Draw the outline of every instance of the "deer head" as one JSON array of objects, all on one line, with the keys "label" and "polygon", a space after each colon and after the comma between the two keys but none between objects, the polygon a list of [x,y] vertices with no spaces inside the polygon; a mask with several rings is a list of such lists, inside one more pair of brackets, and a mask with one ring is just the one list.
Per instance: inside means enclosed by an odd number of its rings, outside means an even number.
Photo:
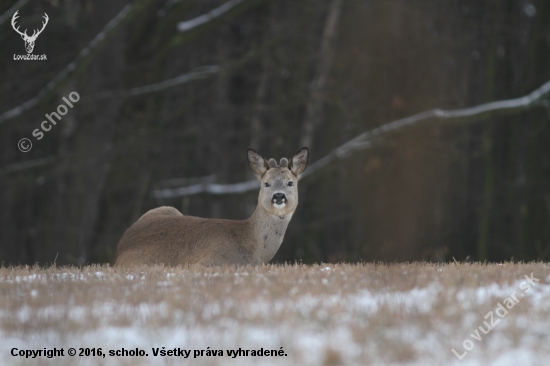
[{"label": "deer head", "polygon": [[41,24],[43,24],[42,29],[38,30],[35,29],[31,37],[26,34],[27,29],[23,32],[19,31],[19,25],[16,29],[16,20],[19,16],[18,15],[18,11],[16,11],[12,18],[11,24],[14,30],[19,34],[20,34],[25,43],[25,47],[28,54],[32,53],[34,48],[35,42],[37,38],[47,25],[49,18],[45,12],[44,17],[46,21]]},{"label": "deer head", "polygon": [[259,205],[267,212],[279,216],[285,216],[294,212],[298,203],[298,190],[297,192],[298,181],[305,170],[307,166],[309,158],[309,151],[307,147],[303,147],[292,159],[281,158],[279,165],[274,159],[266,160],[262,156],[252,149],[248,149],[247,155],[250,168],[261,183],[259,198]]}]

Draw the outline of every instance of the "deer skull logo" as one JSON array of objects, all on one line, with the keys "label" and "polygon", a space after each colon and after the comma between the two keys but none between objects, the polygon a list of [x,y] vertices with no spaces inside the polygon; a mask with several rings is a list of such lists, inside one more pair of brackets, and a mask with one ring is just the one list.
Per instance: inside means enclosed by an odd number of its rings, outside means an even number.
[{"label": "deer skull logo", "polygon": [[41,23],[43,24],[42,29],[38,30],[35,29],[31,37],[27,35],[27,29],[23,32],[19,31],[19,25],[16,29],[16,20],[19,16],[18,15],[18,11],[16,11],[12,18],[11,24],[14,30],[19,34],[20,34],[25,43],[25,47],[28,54],[32,53],[34,48],[36,39],[42,32],[48,23],[49,18],[45,12],[44,14],[45,22]]}]

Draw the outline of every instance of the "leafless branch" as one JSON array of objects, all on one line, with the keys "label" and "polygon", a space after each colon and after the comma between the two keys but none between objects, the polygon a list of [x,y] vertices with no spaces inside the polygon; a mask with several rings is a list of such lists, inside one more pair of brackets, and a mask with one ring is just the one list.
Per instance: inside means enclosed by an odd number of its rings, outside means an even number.
[{"label": "leafless branch", "polygon": [[20,0],[17,2],[10,8],[0,16],[0,25],[2,24],[8,19],[18,10],[26,4],[29,0]]},{"label": "leafless branch", "polygon": [[117,90],[101,92],[93,96],[96,99],[101,99],[115,97],[120,97],[133,96],[155,92],[163,90],[195,80],[202,79],[220,72],[221,68],[218,66],[212,65],[214,66],[205,66],[197,68],[189,72],[180,75],[174,78],[157,83],[133,88],[126,90]]},{"label": "leafless branch", "polygon": [[168,80],[153,84],[137,87],[127,90],[120,90],[104,91],[91,96],[85,96],[82,98],[92,98],[99,99],[115,97],[122,97],[133,96],[161,91],[173,87],[195,80],[203,79],[237,67],[256,55],[258,50],[253,49],[237,60],[229,60],[219,65],[202,66]]},{"label": "leafless branch", "polygon": [[219,17],[232,9],[246,0],[231,0],[216,8],[207,13],[187,21],[178,22],[177,27],[178,31],[182,32],[186,32],[198,27],[215,19]]},{"label": "leafless branch", "polygon": [[163,7],[157,12],[157,17],[162,18],[160,17],[164,17],[167,13],[176,3],[180,2],[180,0],[167,0]]},{"label": "leafless branch", "polygon": [[20,171],[33,168],[47,165],[51,163],[55,162],[56,158],[53,156],[42,158],[11,164],[6,166],[0,169],[0,176],[13,172]]},{"label": "leafless branch", "polygon": [[259,181],[255,180],[246,182],[231,184],[217,184],[211,183],[199,184],[172,189],[162,189],[153,191],[153,198],[170,198],[186,196],[202,193],[207,193],[217,195],[243,193],[259,188]]},{"label": "leafless branch", "polygon": [[[471,117],[491,112],[507,112],[517,109],[527,108],[537,104],[545,106],[544,98],[550,91],[550,81],[549,81],[531,93],[520,98],[491,102],[468,108],[450,110],[434,109],[388,123],[361,134],[345,143],[314,163],[309,166],[302,176],[302,179],[314,173],[337,159],[347,157],[355,150],[361,150],[371,147],[375,140],[386,134],[431,118],[446,119],[455,119]],[[180,188],[156,190],[152,192],[155,198],[171,198],[202,193],[217,194],[241,194],[259,188],[259,182],[255,180],[246,182],[231,184],[198,184]]]},{"label": "leafless branch", "polygon": [[161,181],[157,183],[157,187],[167,188],[174,187],[188,186],[197,184],[202,183],[202,184],[207,183],[214,183],[218,177],[215,175],[208,176],[197,178],[177,178]]},{"label": "leafless branch", "polygon": [[256,54],[257,50],[252,50],[240,59],[238,60],[229,60],[220,65],[202,66],[168,80],[153,84],[132,88],[128,90],[113,90],[100,92],[91,96],[83,96],[83,99],[91,98],[96,99],[102,99],[116,97],[124,97],[133,96],[156,92],[180,85],[195,80],[200,80],[212,76],[239,66]]},{"label": "leafless branch", "polygon": [[106,39],[108,34],[121,22],[122,22],[133,9],[134,8],[132,4],[127,4],[110,22],[106,24],[102,31],[97,34],[91,41],[79,54],[75,60],[70,63],[55,77],[34,97],[22,104],[12,109],[7,111],[0,115],[0,123],[18,116],[24,112],[37,105],[47,94],[53,90],[64,80],[75,71],[79,64],[87,58],[92,52],[96,48]]}]

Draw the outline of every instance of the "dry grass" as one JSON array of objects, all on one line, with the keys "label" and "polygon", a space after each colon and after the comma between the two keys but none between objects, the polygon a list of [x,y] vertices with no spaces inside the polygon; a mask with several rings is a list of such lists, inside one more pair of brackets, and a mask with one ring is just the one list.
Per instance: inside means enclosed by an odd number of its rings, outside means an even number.
[{"label": "dry grass", "polygon": [[[544,263],[487,265],[475,264],[443,264],[416,264],[305,265],[205,268],[179,268],[147,267],[123,270],[104,266],[77,268],[0,268],[0,364],[19,365],[189,364],[214,365],[220,364],[329,365],[411,364],[426,365],[470,365],[543,364],[550,351],[550,266]],[[145,350],[150,357],[75,357],[27,359],[9,355],[13,347],[24,349],[100,347],[105,351],[124,348]],[[153,357],[151,347],[167,348],[228,350],[233,349],[284,349],[287,357],[203,357],[185,360],[177,357]],[[525,275],[531,273],[540,280],[493,330],[478,342],[469,337],[484,320],[484,316],[515,291],[518,295]],[[473,340],[474,348],[461,362],[450,352],[451,347],[463,353],[462,342],[467,339]]]}]

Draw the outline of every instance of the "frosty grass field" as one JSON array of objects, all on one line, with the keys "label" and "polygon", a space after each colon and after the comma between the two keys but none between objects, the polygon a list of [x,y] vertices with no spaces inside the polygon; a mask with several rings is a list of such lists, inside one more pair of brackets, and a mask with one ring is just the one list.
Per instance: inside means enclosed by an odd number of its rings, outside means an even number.
[{"label": "frosty grass field", "polygon": [[[396,364],[419,365],[549,365],[550,356],[550,267],[546,263],[460,264],[415,264],[268,265],[257,267],[181,268],[147,267],[123,270],[105,266],[92,266],[80,268],[50,268],[26,267],[0,268],[0,365],[7,365],[383,365]],[[12,356],[13,348],[20,350],[64,349],[65,356],[56,358]],[[281,346],[287,356],[227,356],[228,349],[281,351]],[[140,349],[149,356],[140,357],[116,357],[108,353],[123,349],[130,350]],[[153,348],[159,350],[191,351],[189,356],[153,356]],[[78,356],[79,348],[101,348],[105,356]],[[77,356],[67,356],[69,347],[77,349]],[[222,352],[224,356],[206,356],[207,352]],[[202,349],[204,356],[194,357]],[[464,358],[459,360],[451,349]],[[525,279],[531,275],[539,281]]]}]

